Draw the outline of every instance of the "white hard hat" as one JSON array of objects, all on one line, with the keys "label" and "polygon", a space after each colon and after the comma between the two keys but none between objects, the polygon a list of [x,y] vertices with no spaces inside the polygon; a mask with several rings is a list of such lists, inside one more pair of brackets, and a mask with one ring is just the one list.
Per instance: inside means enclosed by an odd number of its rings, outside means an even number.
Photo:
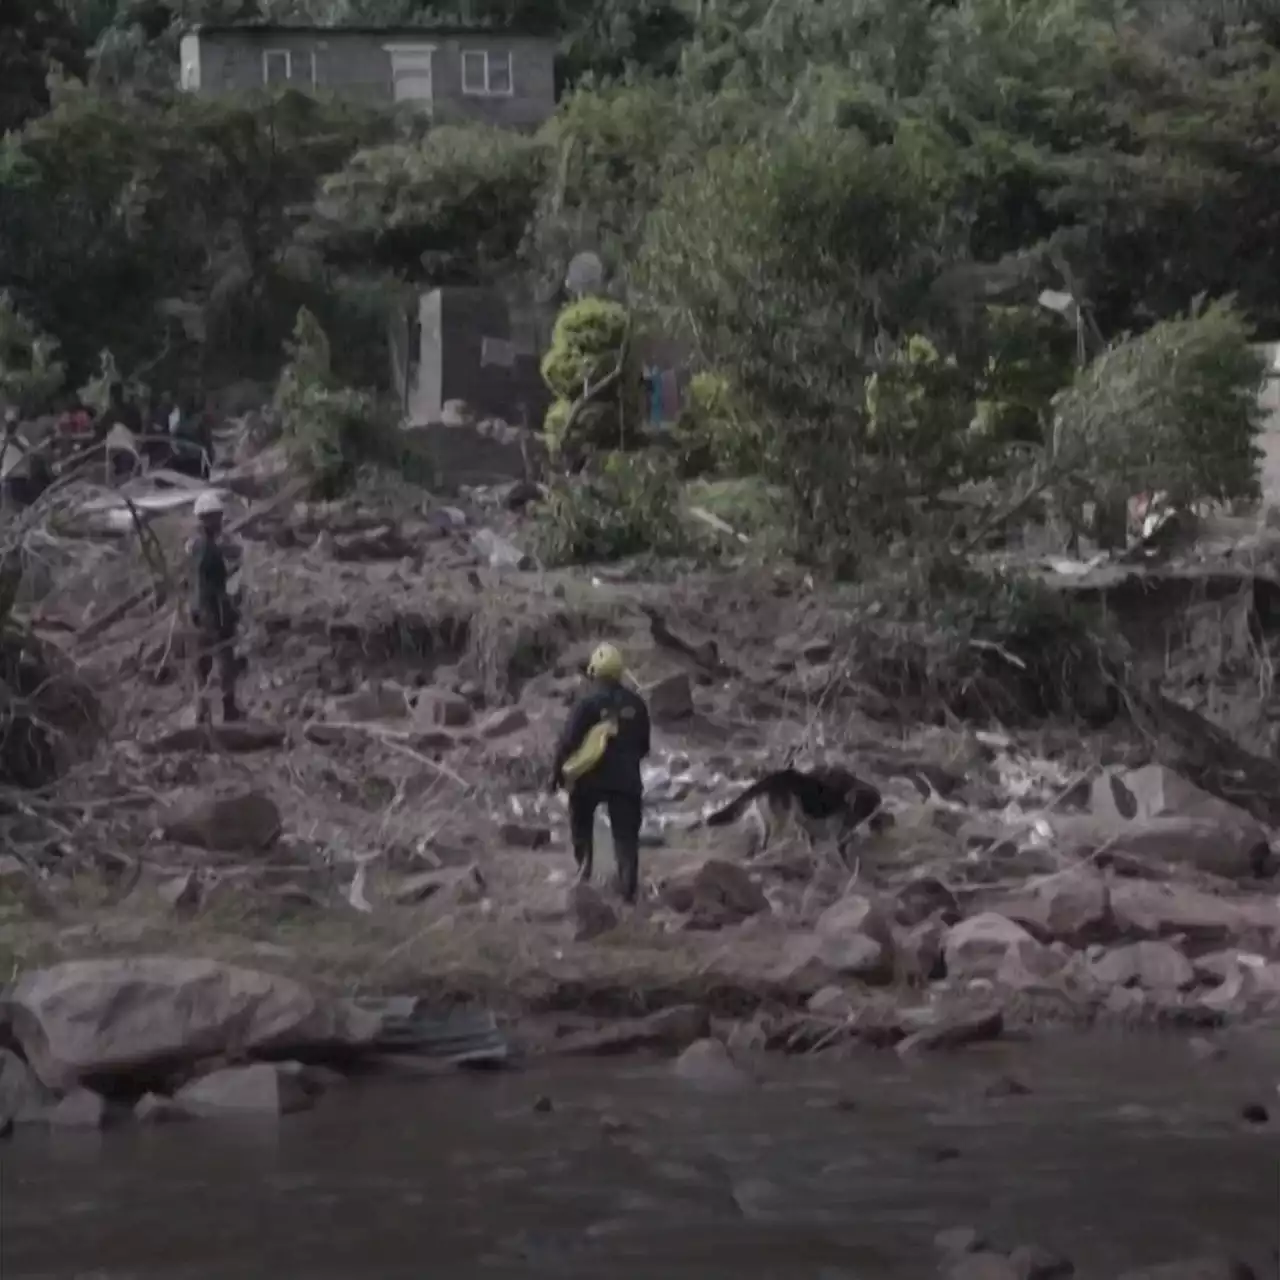
[{"label": "white hard hat", "polygon": [[198,517],[224,513],[224,505],[220,494],[213,490],[205,490],[197,497],[194,508],[194,514]]}]

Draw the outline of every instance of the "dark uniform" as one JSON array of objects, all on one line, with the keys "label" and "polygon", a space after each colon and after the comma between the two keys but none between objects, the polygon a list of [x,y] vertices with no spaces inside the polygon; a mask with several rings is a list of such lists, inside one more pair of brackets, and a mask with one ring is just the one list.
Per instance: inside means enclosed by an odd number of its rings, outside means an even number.
[{"label": "dark uniform", "polygon": [[219,540],[202,529],[191,542],[192,617],[196,634],[196,672],[198,684],[198,718],[203,722],[209,719],[207,688],[216,660],[223,703],[223,719],[227,722],[241,718],[236,698],[237,663],[233,647],[239,619],[235,605],[228,591],[229,572],[226,554]]},{"label": "dark uniform", "polygon": [[609,742],[599,763],[572,784],[569,794],[569,815],[574,856],[581,876],[588,880],[592,871],[594,847],[594,816],[599,804],[607,807],[615,854],[619,890],[625,901],[634,902],[638,889],[639,840],[643,809],[642,761],[650,752],[650,718],[644,699],[624,685],[610,680],[598,680],[573,707],[557,748],[553,770],[553,785],[560,786],[564,764],[582,743],[589,730],[604,719],[614,719],[619,729]]}]

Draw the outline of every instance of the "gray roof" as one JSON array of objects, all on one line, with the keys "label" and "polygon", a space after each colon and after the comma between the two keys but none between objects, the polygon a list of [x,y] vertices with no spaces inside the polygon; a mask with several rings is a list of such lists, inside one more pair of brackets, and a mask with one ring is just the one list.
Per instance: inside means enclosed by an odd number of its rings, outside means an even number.
[{"label": "gray roof", "polygon": [[310,35],[320,37],[334,37],[349,35],[412,39],[430,35],[445,36],[475,36],[504,35],[519,38],[555,41],[556,37],[503,26],[433,24],[402,26],[344,24],[324,25],[258,22],[194,24],[189,30],[194,33],[208,35]]}]

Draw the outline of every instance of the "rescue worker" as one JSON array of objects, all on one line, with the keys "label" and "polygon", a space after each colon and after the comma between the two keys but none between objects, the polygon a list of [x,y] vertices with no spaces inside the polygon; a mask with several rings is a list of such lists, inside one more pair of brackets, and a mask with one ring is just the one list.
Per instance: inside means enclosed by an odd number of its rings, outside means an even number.
[{"label": "rescue worker", "polygon": [[231,574],[228,562],[237,559],[238,548],[228,546],[222,539],[224,508],[220,497],[215,491],[205,491],[196,499],[195,510],[200,529],[189,545],[192,596],[191,611],[196,638],[197,716],[198,723],[208,723],[211,718],[208,696],[208,686],[216,661],[222,697],[224,723],[242,718],[236,699],[238,667],[234,646],[239,620],[237,604],[227,588]]},{"label": "rescue worker", "polygon": [[572,846],[580,882],[590,881],[593,868],[595,812],[602,803],[607,809],[615,854],[618,891],[625,902],[635,902],[639,883],[639,840],[643,810],[642,761],[650,752],[650,716],[644,700],[624,683],[626,674],[621,652],[612,644],[604,643],[595,649],[585,670],[591,685],[572,709],[560,739],[553,764],[551,791],[567,785]]}]

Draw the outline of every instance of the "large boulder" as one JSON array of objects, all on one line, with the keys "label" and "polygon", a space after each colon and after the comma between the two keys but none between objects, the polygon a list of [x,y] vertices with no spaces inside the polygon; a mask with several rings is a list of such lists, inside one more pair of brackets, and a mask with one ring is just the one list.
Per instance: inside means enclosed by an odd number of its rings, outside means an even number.
[{"label": "large boulder", "polygon": [[746,869],[735,863],[714,858],[667,879],[661,887],[661,898],[668,907],[688,916],[690,926],[713,929],[739,923],[751,916],[769,911],[769,903],[763,891]]},{"label": "large boulder", "polygon": [[1020,892],[987,904],[988,909],[1020,925],[1042,942],[1063,941],[1077,946],[1112,939],[1115,928],[1111,909],[1109,885],[1102,875],[1087,867],[1081,867],[1031,880]]},{"label": "large boulder", "polygon": [[154,956],[133,958],[70,961],[23,976],[13,985],[6,1004],[12,1032],[38,1078],[49,1088],[66,1091],[82,1083],[147,1082],[190,1062],[232,1054],[300,1056],[369,1046],[380,1029],[380,1018],[343,1003],[320,998],[289,978],[197,958]]},{"label": "large boulder", "polygon": [[1229,942],[1265,950],[1272,936],[1280,933],[1280,905],[1273,899],[1223,897],[1183,884],[1165,884],[1135,879],[1115,882],[1111,892],[1111,906],[1118,935],[1133,938],[1164,938],[1180,934],[1199,949]]},{"label": "large boulder", "polygon": [[175,842],[212,851],[229,852],[261,851],[275,842],[282,830],[282,817],[275,803],[263,793],[253,790],[234,794],[200,798],[172,807],[161,817],[160,826],[164,837]]},{"label": "large boulder", "polygon": [[1025,928],[1004,916],[991,912],[985,912],[960,921],[948,931],[943,948],[947,977],[965,980],[978,978],[995,979],[1008,959],[1016,959],[1029,971],[1036,972],[1045,968],[1048,948],[1036,940]]}]

